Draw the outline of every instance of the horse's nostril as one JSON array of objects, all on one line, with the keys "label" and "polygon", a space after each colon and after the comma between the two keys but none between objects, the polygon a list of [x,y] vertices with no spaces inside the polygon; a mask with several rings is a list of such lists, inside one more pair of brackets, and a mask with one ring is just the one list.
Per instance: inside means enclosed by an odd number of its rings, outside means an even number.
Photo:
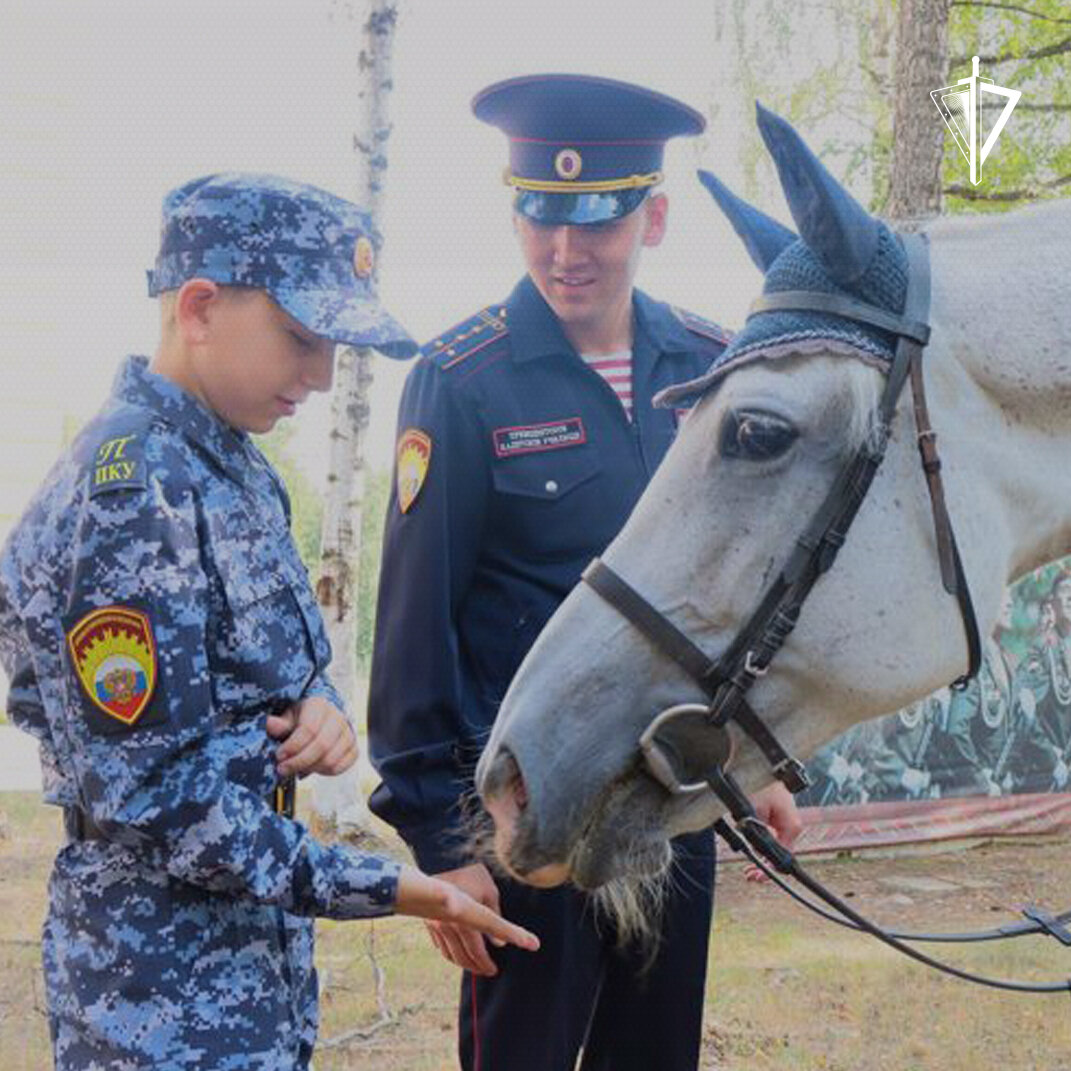
[{"label": "horse's nostril", "polygon": [[520,811],[526,807],[528,800],[527,791],[518,764],[509,749],[502,746],[495,755],[487,770],[482,787],[483,795],[488,799],[504,797],[511,798]]}]

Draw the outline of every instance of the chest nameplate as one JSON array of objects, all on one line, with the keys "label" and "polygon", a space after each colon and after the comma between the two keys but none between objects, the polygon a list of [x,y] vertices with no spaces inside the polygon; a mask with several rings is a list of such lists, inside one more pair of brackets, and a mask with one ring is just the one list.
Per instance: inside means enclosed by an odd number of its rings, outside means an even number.
[{"label": "chest nameplate", "polygon": [[577,446],[587,442],[586,432],[581,417],[570,417],[562,420],[530,425],[499,428],[493,430],[494,453],[500,458]]}]

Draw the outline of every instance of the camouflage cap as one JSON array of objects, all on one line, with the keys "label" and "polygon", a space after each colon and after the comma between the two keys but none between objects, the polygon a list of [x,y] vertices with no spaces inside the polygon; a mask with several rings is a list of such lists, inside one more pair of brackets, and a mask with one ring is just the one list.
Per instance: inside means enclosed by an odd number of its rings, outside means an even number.
[{"label": "camouflage cap", "polygon": [[148,271],[149,295],[156,296],[197,276],[225,284],[263,289],[292,317],[313,333],[343,344],[373,347],[390,357],[405,358],[418,349],[408,334],[380,305],[373,286],[373,272],[379,239],[368,215],[353,204],[322,189],[272,175],[231,172],[197,178],[166,194],[163,204],[160,247],[154,268]]}]

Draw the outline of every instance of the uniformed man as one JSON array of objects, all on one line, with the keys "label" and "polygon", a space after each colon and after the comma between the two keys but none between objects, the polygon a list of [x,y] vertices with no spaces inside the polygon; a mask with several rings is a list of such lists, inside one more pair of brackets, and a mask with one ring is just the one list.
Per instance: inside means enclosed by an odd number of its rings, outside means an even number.
[{"label": "uniformed man", "polygon": [[1018,792],[1065,792],[1071,789],[1071,574],[1062,570],[1056,574],[1050,595],[1042,609],[1042,617],[1049,625],[1041,627],[1036,641],[1027,654],[1017,672],[1017,683],[1021,699],[1029,695],[1030,701],[1025,731],[1018,742],[1011,764]]},{"label": "uniformed man", "polygon": [[875,740],[880,740],[880,734],[872,722],[863,722],[853,726],[829,744],[822,747],[806,766],[813,783],[797,800],[803,806],[827,807],[865,804],[869,799],[867,760]]},{"label": "uniformed man", "polygon": [[947,728],[948,750],[952,776],[942,795],[980,795],[997,796],[1013,791],[1015,783],[1014,757],[1022,734],[1028,730],[1031,720],[1024,714],[1024,708],[1033,711],[1033,693],[1015,689],[1015,670],[1006,645],[1012,625],[1013,589],[1006,589],[1002,597],[1000,614],[993,635],[986,638],[983,658],[978,676],[963,689],[950,691]]},{"label": "uniformed man", "polygon": [[913,703],[896,713],[878,719],[880,731],[868,756],[866,781],[871,800],[876,802],[901,799],[926,800],[939,798],[950,772],[945,761],[949,692],[945,690]]},{"label": "uniformed man", "polygon": [[[651,407],[654,392],[704,371],[729,338],[718,324],[645,296],[632,285],[641,254],[663,240],[669,202],[660,190],[664,143],[673,136],[699,134],[705,122],[692,108],[647,89],[601,78],[556,75],[518,78],[491,86],[475,97],[474,114],[509,135],[514,226],[528,272],[510,294],[429,342],[406,384],[400,408],[395,483],[388,510],[369,703],[371,752],[382,778],[371,808],[400,831],[421,865],[485,903],[515,913],[541,936],[542,952],[523,963],[507,951],[490,953],[483,938],[462,926],[431,926],[432,939],[445,958],[467,970],[461,989],[460,1050],[462,1067],[476,1071],[572,1071],[582,1046],[584,1069],[683,1071],[697,1065],[714,870],[712,837],[705,833],[679,839],[658,958],[644,974],[639,949],[619,946],[586,897],[571,888],[540,892],[493,876],[466,847],[461,811],[476,760],[509,682],[540,630],[590,562],[615,536],[671,444],[683,414]],[[796,817],[778,796],[779,829],[787,830]]]},{"label": "uniformed man", "polygon": [[334,343],[369,344],[398,357],[414,349],[405,333],[379,306],[370,285],[376,245],[367,215],[325,191],[268,176],[223,173],[190,182],[165,198],[161,247],[148,287],[161,301],[163,333],[154,359],[127,358],[108,400],[54,467],[0,555],[0,655],[10,682],[8,709],[16,725],[39,738],[47,802],[63,807],[67,836],[52,873],[42,952],[55,1061],[60,1071],[288,1071],[307,1067],[315,1036],[317,999],[312,957],[312,917],[357,918],[398,912],[460,918],[513,941],[532,941],[444,883],[375,855],[315,842],[294,819],[287,777],[312,770],[339,772],[357,755],[339,698],[325,674],[330,652],[316,602],[289,533],[289,506],[284,486],[247,434],[266,431],[331,381]]}]

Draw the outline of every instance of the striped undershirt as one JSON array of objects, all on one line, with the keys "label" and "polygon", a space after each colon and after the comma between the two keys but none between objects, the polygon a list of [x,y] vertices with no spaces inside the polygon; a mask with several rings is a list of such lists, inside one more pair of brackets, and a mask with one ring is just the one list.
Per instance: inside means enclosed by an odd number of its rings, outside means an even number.
[{"label": "striped undershirt", "polygon": [[632,350],[628,348],[609,354],[580,354],[581,358],[589,368],[596,372],[608,383],[623,406],[627,416],[631,421],[632,415],[632,383],[631,370]]}]

